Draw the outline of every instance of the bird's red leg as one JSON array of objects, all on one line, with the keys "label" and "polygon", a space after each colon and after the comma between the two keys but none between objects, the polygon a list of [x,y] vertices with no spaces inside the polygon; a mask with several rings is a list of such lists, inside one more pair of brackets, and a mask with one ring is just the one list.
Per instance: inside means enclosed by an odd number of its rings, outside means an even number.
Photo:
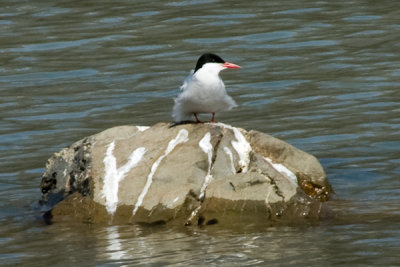
[{"label": "bird's red leg", "polygon": [[199,120],[197,116],[197,113],[193,113],[196,119],[196,123],[201,123],[203,122]]},{"label": "bird's red leg", "polygon": [[212,118],[210,122],[215,123],[216,122],[214,118],[215,116],[215,112],[212,112]]}]

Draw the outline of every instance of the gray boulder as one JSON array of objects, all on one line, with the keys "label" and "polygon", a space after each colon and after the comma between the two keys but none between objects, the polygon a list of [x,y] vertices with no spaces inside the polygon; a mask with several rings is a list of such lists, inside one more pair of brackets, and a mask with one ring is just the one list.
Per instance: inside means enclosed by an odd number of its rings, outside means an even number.
[{"label": "gray boulder", "polygon": [[164,123],[159,123],[151,127],[129,126],[118,126],[81,140],[55,154],[49,159],[41,182],[42,196],[40,203],[49,208],[48,217],[53,222],[68,220],[74,220],[97,223],[103,222],[112,223],[178,223],[184,225],[203,225],[216,224],[231,225],[238,222],[268,224],[284,221],[319,220],[324,214],[325,208],[323,202],[329,198],[332,189],[321,166],[316,158],[278,139],[257,131],[247,131],[220,123],[200,124],[187,124],[174,126]]}]

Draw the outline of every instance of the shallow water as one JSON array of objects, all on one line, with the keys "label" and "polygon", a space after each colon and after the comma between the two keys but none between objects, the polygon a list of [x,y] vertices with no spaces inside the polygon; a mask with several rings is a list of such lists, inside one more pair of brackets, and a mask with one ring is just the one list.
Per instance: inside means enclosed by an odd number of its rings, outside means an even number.
[{"label": "shallow water", "polygon": [[[400,3],[393,1],[251,1],[231,1],[193,0],[169,2],[159,1],[19,1],[3,0],[0,11],[0,258],[2,264],[25,266],[40,265],[66,265],[113,266],[139,264],[156,265],[294,265],[325,266],[342,264],[396,266],[400,261],[400,47]],[[181,83],[202,52],[215,52],[227,60],[243,66],[241,70],[227,70],[221,73],[229,92],[239,105],[234,111],[216,115],[217,120],[247,129],[257,129],[282,139],[314,155],[320,160],[337,195],[328,205],[339,214],[334,219],[314,226],[270,227],[263,229],[222,229],[218,227],[178,229],[164,226],[148,227],[138,225],[108,226],[58,224],[47,226],[40,220],[36,203],[40,196],[39,185],[46,161],[54,152],[86,136],[113,126],[126,124],[151,125],[161,121],[169,121],[173,100]]]}]

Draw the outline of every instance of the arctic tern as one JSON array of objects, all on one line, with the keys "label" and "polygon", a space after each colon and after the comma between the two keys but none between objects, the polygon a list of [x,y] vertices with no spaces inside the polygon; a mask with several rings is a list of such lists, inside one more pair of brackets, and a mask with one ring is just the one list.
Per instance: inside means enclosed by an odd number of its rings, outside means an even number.
[{"label": "arctic tern", "polygon": [[201,55],[197,62],[195,69],[186,77],[181,88],[181,92],[175,100],[175,102],[172,113],[175,123],[179,123],[190,119],[194,114],[197,124],[201,122],[198,118],[198,113],[211,113],[212,117],[210,122],[215,122],[215,113],[217,112],[229,110],[237,106],[236,102],[228,95],[225,89],[225,86],[219,75],[220,71],[228,68],[237,69],[241,66],[225,61],[216,54],[208,53]]}]

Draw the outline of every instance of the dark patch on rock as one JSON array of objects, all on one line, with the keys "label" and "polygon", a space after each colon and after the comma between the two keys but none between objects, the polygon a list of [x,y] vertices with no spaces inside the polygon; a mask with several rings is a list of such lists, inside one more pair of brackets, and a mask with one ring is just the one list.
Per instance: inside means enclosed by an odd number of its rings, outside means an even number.
[{"label": "dark patch on rock", "polygon": [[208,220],[206,224],[207,225],[213,225],[218,223],[218,220],[214,218],[215,219]]},{"label": "dark patch on rock", "polygon": [[47,162],[46,166],[46,170],[42,177],[40,187],[43,195],[39,202],[41,205],[45,205],[49,207],[53,207],[66,196],[77,192],[84,196],[90,195],[91,190],[90,186],[91,154],[91,145],[90,138],[86,138],[59,152],[54,154]]}]

